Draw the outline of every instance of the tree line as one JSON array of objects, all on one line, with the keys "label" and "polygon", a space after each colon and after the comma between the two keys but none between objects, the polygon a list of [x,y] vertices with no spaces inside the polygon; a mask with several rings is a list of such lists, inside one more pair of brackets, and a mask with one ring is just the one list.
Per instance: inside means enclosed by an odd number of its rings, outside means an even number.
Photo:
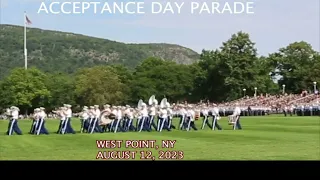
[{"label": "tree line", "polygon": [[[66,103],[74,105],[76,109],[86,105],[102,105],[106,103],[119,105],[130,104],[136,104],[139,99],[146,101],[151,95],[155,95],[159,101],[164,97],[168,98],[170,102],[183,101],[195,102],[203,99],[217,102],[228,101],[243,97],[245,93],[253,96],[256,87],[258,93],[270,93],[275,94],[282,91],[282,84],[286,85],[286,93],[299,93],[303,90],[313,90],[313,82],[320,82],[320,55],[307,42],[295,42],[266,57],[258,56],[255,45],[250,39],[249,34],[242,32],[237,32],[218,49],[214,50],[203,50],[199,61],[192,64],[186,65],[151,57],[144,60],[132,70],[123,65],[103,65],[79,69],[74,73],[69,74],[57,71],[53,73],[44,72],[34,67],[28,69],[20,68],[13,69],[10,74],[0,81],[0,108],[5,108],[12,105],[18,106],[23,110],[27,110],[41,106],[52,109]],[[278,82],[274,81],[278,77]]]}]

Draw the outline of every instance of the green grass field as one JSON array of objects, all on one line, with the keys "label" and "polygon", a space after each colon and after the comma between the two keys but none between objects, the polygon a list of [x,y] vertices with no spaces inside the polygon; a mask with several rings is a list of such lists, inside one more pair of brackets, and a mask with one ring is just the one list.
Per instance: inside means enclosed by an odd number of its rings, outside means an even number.
[{"label": "green grass field", "polygon": [[[184,160],[320,160],[320,117],[294,117],[270,116],[268,117],[242,117],[241,121],[243,130],[239,130],[233,131],[231,126],[227,125],[227,118],[221,118],[220,123],[225,130],[219,131],[212,131],[208,129],[188,132],[177,130],[170,132],[143,132],[139,133],[135,132],[125,133],[82,134],[70,135],[58,135],[54,133],[58,129],[59,120],[47,120],[46,126],[51,134],[47,135],[36,136],[27,134],[31,125],[31,121],[27,120],[20,120],[19,125],[24,135],[5,136],[8,124],[6,120],[0,121],[0,160],[95,160],[98,152],[110,150],[111,149],[98,149],[96,146],[96,140],[156,140],[159,146],[161,140],[176,140],[175,149],[129,149],[121,148],[124,152],[125,150],[138,151],[143,150],[152,152],[156,159],[160,150],[172,150],[184,152]],[[76,131],[80,129],[80,121],[73,118],[73,127]],[[200,128],[201,122],[197,120],[197,127]],[[135,159],[139,159],[140,155],[138,152]],[[175,126],[179,122],[175,120]]]}]

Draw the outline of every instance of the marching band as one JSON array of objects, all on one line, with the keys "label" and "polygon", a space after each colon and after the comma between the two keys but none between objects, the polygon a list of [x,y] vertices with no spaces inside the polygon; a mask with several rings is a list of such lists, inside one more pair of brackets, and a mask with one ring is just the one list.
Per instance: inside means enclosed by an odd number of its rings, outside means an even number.
[{"label": "marching band", "polygon": [[[204,129],[206,125],[212,130],[216,129],[220,130],[222,129],[218,122],[221,118],[219,114],[219,110],[215,104],[210,105],[204,104],[198,108],[191,105],[177,104],[170,105],[166,98],[162,99],[159,105],[154,95],[149,98],[149,106],[141,100],[139,100],[137,108],[133,108],[128,105],[124,107],[120,106],[111,106],[108,104],[104,105],[101,112],[98,104],[90,107],[84,106],[80,114],[79,114],[81,126],[80,133],[98,133],[111,132],[115,133],[120,132],[140,132],[145,131],[149,132],[154,131],[162,132],[163,130],[170,131],[177,128],[172,123],[174,116],[180,119],[178,129],[188,131],[193,130],[197,131],[199,129],[196,126],[195,121],[203,117],[201,129]],[[76,134],[71,124],[72,114],[72,106],[68,104],[65,104],[54,112],[60,119],[60,123],[57,132],[59,134]],[[29,133],[34,135],[49,134],[45,126],[46,118],[45,108],[42,107],[34,109],[32,126]],[[18,125],[19,108],[13,106],[9,109],[7,109],[7,115],[10,116],[10,120],[7,134],[12,135],[14,133],[21,135],[22,133]],[[233,129],[242,129],[240,123],[241,108],[237,105],[233,114],[229,116],[229,124],[233,125]],[[136,119],[136,125],[133,124],[134,119]]]}]

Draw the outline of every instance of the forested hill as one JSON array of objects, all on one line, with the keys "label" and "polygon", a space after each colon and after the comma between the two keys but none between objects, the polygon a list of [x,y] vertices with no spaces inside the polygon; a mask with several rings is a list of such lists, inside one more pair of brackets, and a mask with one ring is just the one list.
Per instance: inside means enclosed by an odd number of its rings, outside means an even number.
[{"label": "forested hill", "polygon": [[[85,36],[77,34],[62,32],[45,30],[32,28],[27,29],[28,66],[34,66],[46,72],[60,71],[70,73],[81,67],[90,67],[95,65],[108,64],[122,64],[129,67],[135,67],[141,61],[148,57],[153,56],[183,64],[189,64],[199,60],[199,54],[192,50],[178,45],[164,44],[127,44],[109,40]],[[0,80],[14,67],[24,67],[23,41],[23,27],[10,25],[0,25]]]}]

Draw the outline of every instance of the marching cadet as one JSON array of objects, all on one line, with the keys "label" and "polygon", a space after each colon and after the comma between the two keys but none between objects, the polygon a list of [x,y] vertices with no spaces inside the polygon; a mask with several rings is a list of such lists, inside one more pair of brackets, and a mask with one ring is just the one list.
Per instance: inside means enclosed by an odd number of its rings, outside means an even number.
[{"label": "marching cadet", "polygon": [[40,109],[39,108],[35,108],[33,114],[33,120],[29,134],[35,134],[36,130],[36,126],[39,119],[39,113]]},{"label": "marching cadet", "polygon": [[187,112],[184,105],[182,104],[181,103],[179,112],[180,116],[180,123],[179,121],[180,127],[179,126],[180,130],[182,130],[186,128],[187,127],[186,125],[186,121],[187,123],[186,118]]},{"label": "marching cadet", "polygon": [[148,112],[147,107],[145,103],[142,104],[142,109],[140,111],[141,118],[137,121],[139,121],[138,124],[137,129],[140,133],[143,130],[145,130],[149,132],[150,132],[149,126],[147,122],[148,120]]},{"label": "marching cadet", "polygon": [[161,110],[160,106],[159,105],[156,109],[157,121],[157,126],[156,130],[159,131],[159,127],[161,123],[160,124],[161,118],[161,113],[162,115]]},{"label": "marching cadet", "polygon": [[94,114],[96,114],[95,110],[95,106],[90,106],[89,109],[89,118],[88,129],[87,133],[93,133],[93,132],[95,128],[96,115]]},{"label": "marching cadet", "polygon": [[209,122],[209,115],[208,108],[206,104],[203,104],[201,114],[202,112],[203,117],[203,121],[201,129],[204,129],[205,127],[206,124],[211,130],[212,128],[212,127]]},{"label": "marching cadet", "polygon": [[154,101],[152,105],[150,108],[149,116],[149,120],[148,125],[149,125],[149,129],[152,130],[152,126],[155,130],[157,130],[157,126],[155,122],[156,112],[156,105]]},{"label": "marching cadet", "polygon": [[[102,110],[101,114],[105,112],[106,112],[109,116],[111,112],[110,105],[109,104],[105,104],[104,106],[103,104],[103,112]],[[105,131],[110,130],[110,124],[105,124],[107,125],[103,125],[102,130],[103,132],[107,132]],[[101,118],[100,121],[101,123]]]},{"label": "marching cadet", "polygon": [[49,134],[46,128],[45,127],[45,119],[47,116],[45,112],[45,108],[41,107],[40,107],[38,122],[36,128],[36,135],[44,134],[48,135]]},{"label": "marching cadet", "polygon": [[167,124],[169,129],[175,129],[177,128],[173,125],[172,121],[173,117],[173,112],[171,108],[169,102],[167,105],[167,119],[168,123]]},{"label": "marching cadet", "polygon": [[167,114],[167,112],[165,108],[166,107],[162,107],[161,109],[160,107],[160,112],[158,124],[157,128],[159,132],[161,132],[164,126],[165,129],[166,128],[168,127],[166,126],[165,126]]},{"label": "marching cadet", "polygon": [[90,106],[88,112],[89,117],[88,124],[88,129],[87,133],[90,133],[92,128],[92,126],[95,116],[94,106]]},{"label": "marching cadet", "polygon": [[122,132],[123,130],[121,125],[122,115],[122,111],[121,106],[117,106],[116,109],[115,113],[116,117],[114,121],[114,133],[118,132],[118,131]]},{"label": "marching cadet", "polygon": [[129,125],[130,117],[129,119],[130,110],[130,106],[128,105],[126,105],[124,110],[124,114],[122,128],[124,132],[130,131],[129,130]]},{"label": "marching cadet", "polygon": [[119,125],[123,133],[124,131],[125,133],[125,126],[127,122],[126,121],[126,114],[127,106],[120,106],[122,117]]},{"label": "marching cadet", "polygon": [[88,132],[89,123],[88,120],[89,120],[88,107],[86,106],[84,106],[81,113],[81,127],[80,132],[82,133],[85,132],[83,131]]},{"label": "marching cadet", "polygon": [[8,128],[7,133],[7,135],[13,135],[13,131],[14,132],[19,135],[22,135],[22,133],[18,125],[19,112],[19,108],[14,106],[13,105],[10,109],[10,113],[9,115],[11,119],[10,119]]},{"label": "marching cadet", "polygon": [[220,118],[219,110],[216,104],[213,104],[212,114],[213,118],[212,123],[212,130],[215,130],[215,126],[218,130],[222,130],[221,126],[218,124],[218,121]]},{"label": "marching cadet", "polygon": [[64,113],[66,117],[65,120],[63,124],[62,134],[69,133],[75,134],[75,132],[72,127],[71,124],[72,112],[71,108],[72,106],[68,104],[66,104],[65,106],[64,104],[66,111],[65,109]]},{"label": "marching cadet", "polygon": [[95,115],[94,106],[90,106],[89,109],[88,113],[89,117],[89,121],[88,132],[89,134],[90,130],[93,120],[94,122]]},{"label": "marching cadet", "polygon": [[67,105],[67,116],[68,120],[67,125],[68,125],[69,133],[75,134],[75,132],[72,127],[71,122],[72,115],[72,111],[71,107],[73,107],[71,105]]},{"label": "marching cadet", "polygon": [[162,132],[163,128],[169,131],[171,131],[168,127],[167,122],[168,124],[167,119],[167,111],[166,107],[162,107],[160,111],[160,117],[158,123],[158,131],[161,132]]},{"label": "marching cadet", "polygon": [[128,120],[129,118],[127,126],[129,131],[136,131],[136,127],[133,126],[134,113],[134,109],[132,108],[130,108],[128,114]]},{"label": "marching cadet", "polygon": [[117,118],[118,110],[117,112],[117,107],[116,106],[112,106],[111,109],[111,113],[115,115],[115,119],[113,120],[112,120],[109,131],[112,132],[110,131],[114,131],[115,127],[115,122]]},{"label": "marching cadet", "polygon": [[90,107],[91,114],[91,118],[89,126],[88,133],[92,133],[97,131],[96,128],[98,120],[97,121],[99,111],[96,110],[100,107],[96,105]]},{"label": "marching cadet", "polygon": [[195,112],[193,110],[191,105],[188,106],[187,115],[188,124],[187,131],[189,131],[191,127],[192,128],[195,130],[197,130],[197,129],[194,122],[195,114]]},{"label": "marching cadet", "polygon": [[236,128],[241,130],[242,128],[240,122],[241,108],[240,110],[239,103],[234,104],[236,105],[235,110],[234,108],[233,117],[234,115],[236,119],[236,123],[234,125],[233,129],[237,129]]},{"label": "marching cadet", "polygon": [[57,133],[58,134],[62,133],[60,134],[62,134],[63,125],[66,119],[65,113],[66,109],[65,107],[61,107],[57,110],[59,111],[52,111],[55,113],[60,117],[60,122],[59,127]]},{"label": "marching cadet", "polygon": [[99,105],[94,105],[93,114],[93,121],[92,121],[90,133],[97,132],[103,133],[101,132],[103,132],[99,124],[99,120],[101,113],[100,108],[99,110]]}]

